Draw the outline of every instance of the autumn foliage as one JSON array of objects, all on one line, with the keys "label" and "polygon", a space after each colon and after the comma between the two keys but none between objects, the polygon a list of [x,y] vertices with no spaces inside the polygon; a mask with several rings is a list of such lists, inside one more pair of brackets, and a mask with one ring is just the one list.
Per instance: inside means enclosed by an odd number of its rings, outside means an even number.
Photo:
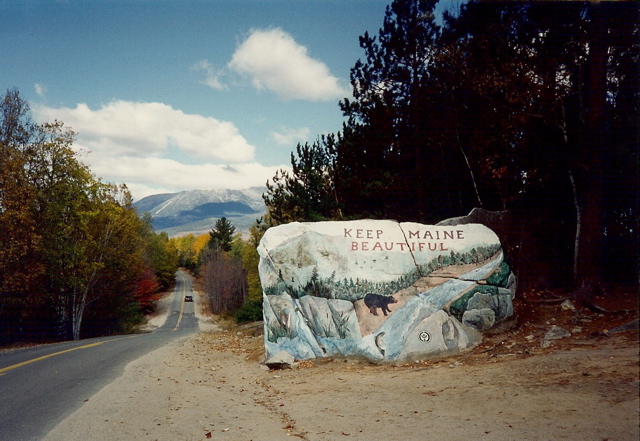
[{"label": "autumn foliage", "polygon": [[78,339],[84,337],[120,332],[142,321],[142,313],[153,309],[153,295],[160,289],[166,289],[172,282],[177,265],[167,237],[155,233],[148,218],[140,218],[132,206],[132,198],[126,187],[100,182],[78,158],[73,148],[74,134],[60,122],[36,124],[31,121],[28,105],[20,96],[18,90],[9,90],[0,103],[0,244],[0,343],[30,340]]}]

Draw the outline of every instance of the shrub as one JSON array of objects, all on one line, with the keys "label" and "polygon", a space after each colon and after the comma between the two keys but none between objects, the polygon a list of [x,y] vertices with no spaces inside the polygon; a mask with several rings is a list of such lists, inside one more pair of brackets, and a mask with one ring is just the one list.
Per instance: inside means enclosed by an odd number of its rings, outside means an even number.
[{"label": "shrub", "polygon": [[247,302],[237,311],[235,315],[235,319],[237,323],[243,323],[263,320],[262,300],[256,300]]}]

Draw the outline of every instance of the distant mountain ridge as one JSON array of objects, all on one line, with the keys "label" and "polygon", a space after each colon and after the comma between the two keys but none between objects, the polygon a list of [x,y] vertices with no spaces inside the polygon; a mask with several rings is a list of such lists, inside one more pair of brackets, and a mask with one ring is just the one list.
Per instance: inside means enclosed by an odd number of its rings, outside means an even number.
[{"label": "distant mountain ridge", "polygon": [[198,235],[208,232],[214,227],[216,220],[225,217],[235,226],[237,232],[247,231],[254,222],[266,212],[266,207],[261,195],[267,191],[267,187],[252,187],[244,190],[189,190],[176,193],[167,193],[148,196],[134,203],[139,213],[148,212],[151,216],[154,228],[158,231],[163,231],[172,236],[176,236],[191,233]]}]

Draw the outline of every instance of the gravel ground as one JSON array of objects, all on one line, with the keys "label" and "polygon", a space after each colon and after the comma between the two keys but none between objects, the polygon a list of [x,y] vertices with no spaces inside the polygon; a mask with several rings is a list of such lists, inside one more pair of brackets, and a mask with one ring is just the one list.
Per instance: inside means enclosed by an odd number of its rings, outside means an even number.
[{"label": "gravel ground", "polygon": [[[300,362],[292,369],[272,371],[265,368],[261,325],[232,328],[201,315],[201,332],[178,340],[131,363],[120,378],[104,388],[48,434],[45,441],[186,440],[281,440],[295,438],[311,441],[332,440],[538,440],[639,440],[639,364],[637,331],[623,332],[606,337],[589,335],[585,332],[541,348],[539,339],[543,326],[525,323],[510,332],[490,337],[474,351],[448,359],[382,366],[356,360],[336,358]],[[162,323],[161,315],[151,321],[152,327]],[[598,315],[594,315],[593,326],[598,326]]]}]

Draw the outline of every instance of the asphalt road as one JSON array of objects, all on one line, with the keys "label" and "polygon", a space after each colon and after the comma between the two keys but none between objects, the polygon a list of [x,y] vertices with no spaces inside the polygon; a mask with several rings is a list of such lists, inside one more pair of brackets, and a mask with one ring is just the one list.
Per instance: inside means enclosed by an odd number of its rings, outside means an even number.
[{"label": "asphalt road", "polygon": [[52,344],[0,353],[0,441],[38,441],[67,416],[71,414],[103,387],[121,375],[127,364],[174,339],[196,331],[199,327],[194,311],[194,303],[184,301],[185,295],[193,295],[191,276],[179,271],[176,275],[176,285],[172,297],[169,315],[164,325],[151,333],[118,336]]}]

